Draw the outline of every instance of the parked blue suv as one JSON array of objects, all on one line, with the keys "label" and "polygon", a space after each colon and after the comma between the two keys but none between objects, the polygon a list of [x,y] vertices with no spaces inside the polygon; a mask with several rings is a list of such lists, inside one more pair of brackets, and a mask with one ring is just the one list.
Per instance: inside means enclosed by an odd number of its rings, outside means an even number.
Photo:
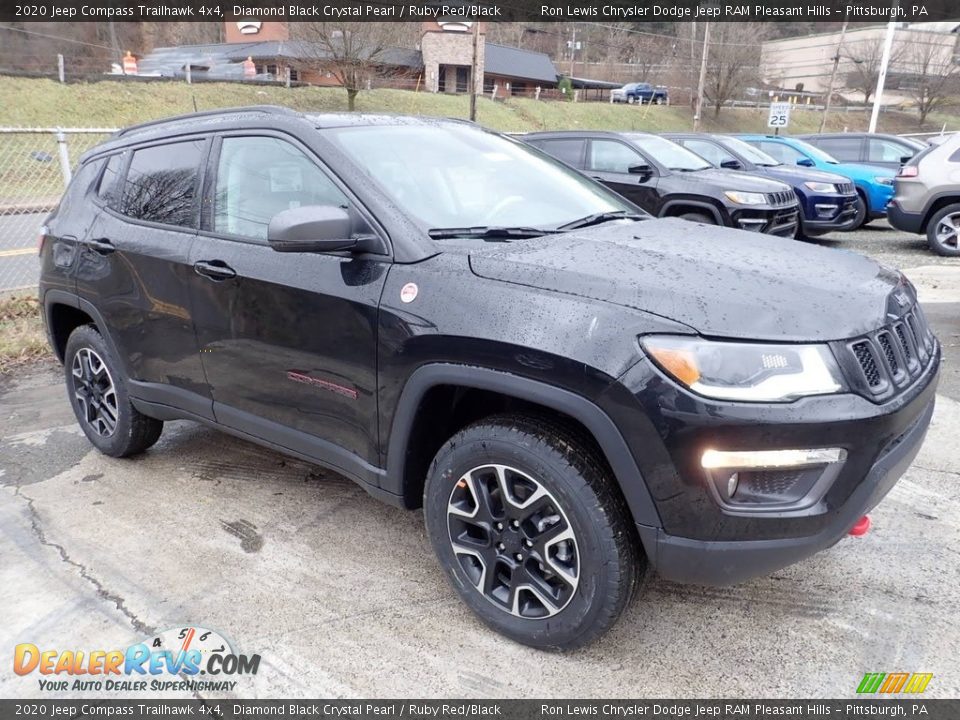
[{"label": "parked blue suv", "polygon": [[856,221],[858,196],[854,184],[846,177],[800,166],[784,164],[755,147],[735,137],[702,133],[664,133],[664,137],[682,145],[702,157],[716,167],[744,171],[778,180],[792,186],[799,200],[801,217],[797,235],[801,237],[815,237],[833,231],[852,230]]},{"label": "parked blue suv", "polygon": [[815,168],[844,176],[854,182],[859,198],[857,205],[857,215],[852,228],[856,228],[872,220],[886,216],[887,205],[893,195],[893,179],[896,175],[893,170],[877,166],[856,164],[842,164],[825,152],[798,138],[772,135],[754,135],[742,134],[738,137],[785,164]]}]

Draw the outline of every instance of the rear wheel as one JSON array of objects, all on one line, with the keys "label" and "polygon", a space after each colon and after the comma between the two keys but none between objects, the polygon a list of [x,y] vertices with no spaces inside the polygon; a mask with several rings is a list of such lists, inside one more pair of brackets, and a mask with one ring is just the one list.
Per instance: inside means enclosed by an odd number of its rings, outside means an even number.
[{"label": "rear wheel", "polygon": [[960,204],[954,204],[943,208],[934,215],[927,224],[927,236],[930,249],[941,256],[960,256]]},{"label": "rear wheel", "polygon": [[64,360],[65,378],[71,404],[81,428],[92,444],[105,454],[114,457],[124,457],[140,453],[154,444],[161,436],[163,422],[140,414],[131,404],[124,377],[116,360],[104,339],[93,326],[85,325],[74,329],[67,342]]},{"label": "rear wheel", "polygon": [[460,597],[487,625],[520,643],[551,650],[573,649],[595,640],[613,624],[633,594],[638,570],[638,545],[626,506],[604,461],[588,441],[571,428],[550,418],[512,415],[487,418],[463,429],[440,449],[430,469],[424,493],[425,522],[435,551]]}]

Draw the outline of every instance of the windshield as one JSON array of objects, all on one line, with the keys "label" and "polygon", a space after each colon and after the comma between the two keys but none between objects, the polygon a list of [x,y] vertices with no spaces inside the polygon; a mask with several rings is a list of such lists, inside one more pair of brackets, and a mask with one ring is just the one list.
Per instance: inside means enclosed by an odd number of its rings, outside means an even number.
[{"label": "windshield", "polygon": [[642,134],[627,134],[627,136],[637,148],[650,157],[657,163],[671,170],[680,171],[691,171],[707,169],[713,167],[698,155],[676,143],[658,136]]},{"label": "windshield", "polygon": [[782,164],[773,157],[751,145],[737,138],[729,137],[719,137],[718,141],[727,148],[743,157],[754,164],[760,166],[776,166]]},{"label": "windshield", "polygon": [[541,152],[514,140],[464,124],[439,123],[433,124],[362,126],[335,128],[324,131],[393,201],[427,229],[488,227],[556,228],[593,215],[619,212],[636,213],[636,208],[603,187]]}]

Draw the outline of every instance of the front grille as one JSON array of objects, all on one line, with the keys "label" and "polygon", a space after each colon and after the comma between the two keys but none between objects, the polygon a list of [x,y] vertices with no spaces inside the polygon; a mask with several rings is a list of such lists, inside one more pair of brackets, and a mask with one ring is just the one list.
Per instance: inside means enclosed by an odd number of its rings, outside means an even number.
[{"label": "front grille", "polygon": [[775,206],[781,206],[793,204],[796,202],[796,197],[793,191],[780,191],[767,194],[768,204]]},{"label": "front grille", "polygon": [[934,338],[919,306],[915,306],[902,317],[866,336],[837,344],[838,357],[854,389],[873,399],[884,400],[909,386],[912,380],[920,375],[934,354]]},{"label": "front grille", "polygon": [[839,194],[853,194],[855,191],[855,187],[853,183],[845,182],[847,183],[836,183]]}]

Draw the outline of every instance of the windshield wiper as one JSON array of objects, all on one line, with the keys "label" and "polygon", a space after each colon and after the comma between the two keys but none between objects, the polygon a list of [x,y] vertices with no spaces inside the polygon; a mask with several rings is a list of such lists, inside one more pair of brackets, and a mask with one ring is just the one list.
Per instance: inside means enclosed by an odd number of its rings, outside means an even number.
[{"label": "windshield wiper", "polygon": [[556,229],[559,231],[564,231],[577,229],[621,219],[638,220],[645,220],[647,216],[623,210],[625,211],[614,211],[597,213],[589,215],[560,226]]},{"label": "windshield wiper", "polygon": [[532,238],[557,232],[556,230],[533,227],[483,226],[474,226],[470,227],[450,228],[436,228],[428,230],[428,235],[434,239],[467,238]]}]

